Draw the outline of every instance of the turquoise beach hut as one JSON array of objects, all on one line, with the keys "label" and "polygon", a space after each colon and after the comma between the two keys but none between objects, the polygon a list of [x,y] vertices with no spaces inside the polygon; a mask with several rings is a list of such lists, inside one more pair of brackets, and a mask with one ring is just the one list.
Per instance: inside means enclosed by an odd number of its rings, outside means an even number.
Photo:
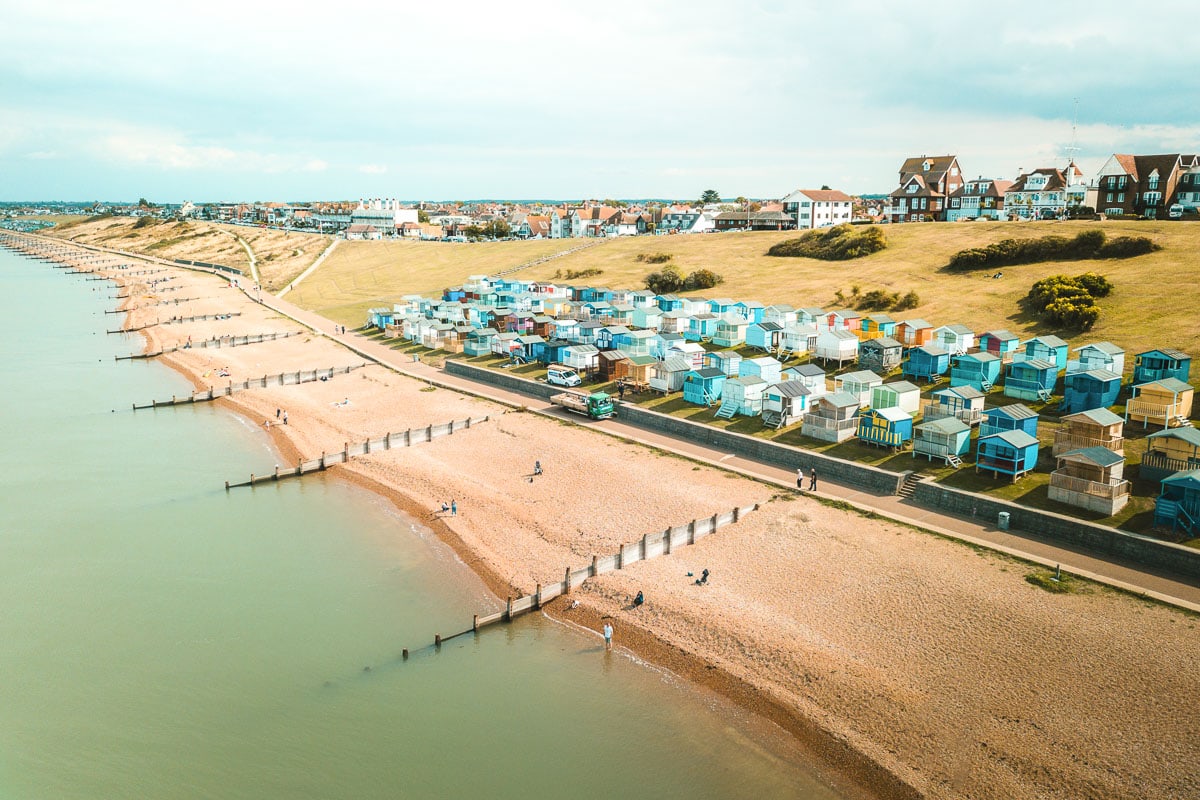
[{"label": "turquoise beach hut", "polygon": [[693,369],[685,375],[683,385],[683,397],[685,401],[696,405],[711,406],[719,402],[727,376],[721,370],[710,367],[706,367],[698,369]]},{"label": "turquoise beach hut", "polygon": [[907,378],[935,381],[949,370],[950,355],[947,351],[936,345],[928,344],[908,349],[902,365],[902,375]]},{"label": "turquoise beach hut", "polygon": [[1189,378],[1191,357],[1186,354],[1170,348],[1165,348],[1147,351],[1136,355],[1134,365],[1133,384],[1137,385],[1169,378],[1173,378],[1186,383]]},{"label": "turquoise beach hut", "polygon": [[1018,399],[1046,402],[1050,399],[1057,382],[1058,367],[1052,362],[1039,359],[1022,360],[1008,364],[1004,387],[1004,395]]},{"label": "turquoise beach hut", "polygon": [[984,409],[980,432],[980,437],[986,437],[996,433],[1018,430],[1036,438],[1038,426],[1038,414],[1023,404],[1011,404],[1004,406],[1000,406]]},{"label": "turquoise beach hut", "polygon": [[1037,463],[1039,444],[1035,437],[1021,430],[1009,430],[981,437],[978,441],[976,460],[976,471],[991,471],[994,478],[1004,474],[1014,481],[1035,468]]},{"label": "turquoise beach hut", "polygon": [[1022,347],[1022,360],[1038,360],[1051,362],[1055,365],[1057,370],[1065,370],[1068,362],[1069,344],[1057,336],[1045,335],[1028,340]]},{"label": "turquoise beach hut", "polygon": [[1116,403],[1121,389],[1121,378],[1119,374],[1100,368],[1080,372],[1068,373],[1064,379],[1064,397],[1060,410],[1070,414],[1093,409],[1110,407]]},{"label": "turquoise beach hut", "polygon": [[914,427],[913,456],[924,455],[931,461],[935,458],[940,458],[949,466],[957,468],[962,465],[962,458],[969,452],[971,427],[955,417],[945,417],[924,422]]},{"label": "turquoise beach hut", "polygon": [[978,352],[961,355],[951,360],[950,377],[950,383],[951,387],[964,386],[970,386],[985,393],[991,390],[999,378],[1003,363],[999,356],[985,352]]}]

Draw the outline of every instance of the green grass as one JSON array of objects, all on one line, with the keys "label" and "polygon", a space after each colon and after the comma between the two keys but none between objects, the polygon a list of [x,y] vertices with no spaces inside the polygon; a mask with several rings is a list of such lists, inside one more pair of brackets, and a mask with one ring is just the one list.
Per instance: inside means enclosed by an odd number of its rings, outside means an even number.
[{"label": "green grass", "polygon": [[1024,576],[1027,582],[1048,592],[1059,594],[1072,594],[1079,593],[1083,587],[1082,582],[1062,572],[1056,579],[1054,571],[1044,570],[1036,570]]}]

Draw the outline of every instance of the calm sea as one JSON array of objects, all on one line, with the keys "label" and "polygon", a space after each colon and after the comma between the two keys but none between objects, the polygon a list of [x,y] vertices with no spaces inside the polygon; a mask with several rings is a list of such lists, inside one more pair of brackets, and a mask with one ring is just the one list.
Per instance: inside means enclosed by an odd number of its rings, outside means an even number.
[{"label": "calm sea", "polygon": [[499,607],[477,578],[436,538],[375,496],[327,476],[226,493],[222,481],[272,467],[277,460],[261,429],[213,405],[132,413],[130,404],[189,391],[186,381],[162,365],[112,360],[142,347],[136,336],[104,334],[119,325],[112,288],[0,249],[0,420],[4,461],[0,476],[0,796],[7,800],[83,798],[308,798],[771,797],[832,798],[770,726],[620,653],[605,656],[596,638],[535,615],[400,661],[400,651],[462,627],[474,613]]}]

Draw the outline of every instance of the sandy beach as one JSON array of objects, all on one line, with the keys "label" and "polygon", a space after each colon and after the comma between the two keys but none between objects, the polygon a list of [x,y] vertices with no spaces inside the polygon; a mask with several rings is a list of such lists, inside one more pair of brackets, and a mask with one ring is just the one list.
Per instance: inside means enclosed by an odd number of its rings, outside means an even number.
[{"label": "sandy beach", "polygon": [[[571,595],[578,608],[556,600],[546,612],[597,633],[603,614],[614,618],[617,644],[770,718],[798,738],[849,796],[963,798],[1193,798],[1200,796],[1200,756],[1196,704],[1200,643],[1195,616],[1098,587],[1056,596],[1027,583],[1028,565],[919,531],[830,507],[806,496],[530,413],[438,388],[373,365],[327,381],[243,392],[218,402],[268,429],[285,461],[309,457],[391,431],[486,415],[490,420],[428,444],[361,457],[329,471],[377,490],[446,540],[498,595],[526,593],[644,534],[756,502],[760,509],[691,547],[586,582]],[[221,335],[296,332],[303,335],[243,347],[180,350],[161,359],[204,388],[280,372],[360,364],[362,357],[255,302],[217,276],[171,269],[174,280],[159,287],[111,272],[129,293],[127,328],[183,316],[241,313],[229,319],[157,325],[144,331],[149,352]],[[458,516],[434,513],[453,498]],[[703,568],[712,571],[708,586],[693,582]],[[647,599],[639,608],[630,603],[639,590]],[[537,460],[545,474],[531,476]]]}]

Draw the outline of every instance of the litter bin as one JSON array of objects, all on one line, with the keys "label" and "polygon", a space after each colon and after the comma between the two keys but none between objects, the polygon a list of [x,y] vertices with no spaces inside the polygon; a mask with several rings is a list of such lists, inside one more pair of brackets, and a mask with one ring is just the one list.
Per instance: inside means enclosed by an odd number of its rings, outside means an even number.
[{"label": "litter bin", "polygon": [[1001,511],[998,515],[998,528],[1001,530],[1008,530],[1010,521],[1010,513]]}]

